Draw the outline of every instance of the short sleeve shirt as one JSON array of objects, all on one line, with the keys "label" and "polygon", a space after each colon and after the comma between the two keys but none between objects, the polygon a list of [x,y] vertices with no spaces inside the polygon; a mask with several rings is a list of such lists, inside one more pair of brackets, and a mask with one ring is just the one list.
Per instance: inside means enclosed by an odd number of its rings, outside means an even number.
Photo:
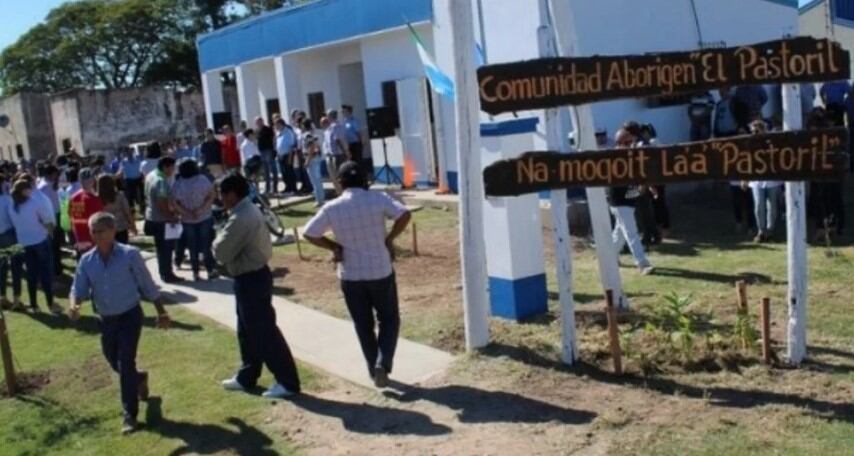
[{"label": "short sleeve shirt", "polygon": [[81,189],[73,195],[69,204],[69,213],[76,242],[85,248],[93,243],[88,223],[89,218],[96,213],[104,209],[101,199],[96,195]]},{"label": "short sleeve shirt", "polygon": [[[206,199],[213,189],[213,183],[206,177],[202,175],[197,175],[188,179],[177,179],[172,187],[172,195],[179,205],[190,210],[197,210],[202,207]],[[192,224],[202,222],[212,216],[210,209],[206,213],[194,218],[184,216],[182,222]]]},{"label": "short sleeve shirt", "polygon": [[405,206],[384,193],[358,189],[347,189],[340,197],[326,204],[305,226],[305,235],[309,237],[321,237],[329,231],[333,233],[337,241],[343,248],[343,259],[338,268],[338,275],[341,280],[350,281],[368,281],[384,279],[393,273],[391,258],[385,244],[387,219],[396,220],[408,211]]},{"label": "short sleeve shirt", "polygon": [[159,170],[151,173],[146,177],[145,184],[145,193],[147,201],[146,214],[146,220],[157,222],[165,222],[169,220],[169,215],[162,212],[155,203],[158,199],[171,197],[170,185],[167,177]]}]

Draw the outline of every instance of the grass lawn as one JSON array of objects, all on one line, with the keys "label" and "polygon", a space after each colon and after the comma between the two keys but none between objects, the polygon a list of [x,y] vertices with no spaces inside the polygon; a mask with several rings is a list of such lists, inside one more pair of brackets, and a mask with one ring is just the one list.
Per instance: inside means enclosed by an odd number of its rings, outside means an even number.
[{"label": "grass lawn", "polygon": [[[238,361],[236,338],[229,330],[184,310],[172,306],[173,328],[166,332],[154,329],[153,309],[149,305],[137,364],[150,372],[151,400],[140,404],[141,431],[129,436],[120,436],[120,405],[117,376],[112,373],[101,355],[96,320],[88,310],[76,325],[66,318],[40,314],[6,313],[17,369],[25,381],[36,377],[47,384],[15,397],[0,399],[0,455],[35,455],[58,454],[93,455],[240,454],[254,455],[291,454],[294,450],[285,437],[276,434],[271,402],[254,395],[223,392],[218,381],[231,375]],[[300,374],[305,388],[317,387],[318,378],[310,371],[301,368]],[[269,385],[273,380],[266,371],[259,385]],[[59,303],[67,308],[67,300]]]}]

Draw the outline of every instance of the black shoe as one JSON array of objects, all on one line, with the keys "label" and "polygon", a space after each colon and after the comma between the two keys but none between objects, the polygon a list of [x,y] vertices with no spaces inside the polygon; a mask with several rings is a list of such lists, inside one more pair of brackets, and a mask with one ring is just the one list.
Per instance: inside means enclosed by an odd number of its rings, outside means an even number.
[{"label": "black shoe", "polygon": [[136,419],[137,418],[125,417],[121,428],[121,432],[124,436],[130,434],[134,432],[138,429],[138,423]]},{"label": "black shoe", "polygon": [[173,275],[163,279],[164,282],[170,284],[178,283],[182,283],[186,280],[176,275]]},{"label": "black shoe", "polygon": [[388,387],[389,383],[388,372],[382,367],[378,366],[374,368],[374,373],[373,377],[374,383],[377,388],[384,388]]}]

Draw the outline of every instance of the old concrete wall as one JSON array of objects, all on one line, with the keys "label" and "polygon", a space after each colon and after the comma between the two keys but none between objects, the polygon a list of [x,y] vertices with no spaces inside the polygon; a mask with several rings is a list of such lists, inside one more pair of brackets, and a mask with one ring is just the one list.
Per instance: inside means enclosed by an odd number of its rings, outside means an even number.
[{"label": "old concrete wall", "polygon": [[54,150],[53,132],[48,98],[43,95],[27,93],[20,93],[0,100],[0,113],[9,116],[11,122],[7,127],[0,129],[0,158],[7,160],[17,160],[17,146],[20,145],[26,158],[40,159],[49,156]]},{"label": "old concrete wall", "polygon": [[[111,156],[117,147],[133,143],[156,140],[163,141],[179,137],[194,136],[203,131],[205,124],[204,102],[200,92],[182,93],[159,89],[146,88],[105,91],[76,91],[75,98],[79,136],[82,146],[78,149],[85,153]],[[63,136],[59,131],[68,132],[67,138],[74,138],[74,114],[64,118],[54,117],[57,131],[57,139],[61,145]],[[54,101],[53,111],[74,111],[68,96]]]},{"label": "old concrete wall", "polygon": [[78,112],[77,91],[72,91],[56,95],[51,99],[50,108],[54,126],[55,146],[58,151],[64,151],[63,143],[67,142],[70,148],[74,149],[81,154],[84,150]]}]

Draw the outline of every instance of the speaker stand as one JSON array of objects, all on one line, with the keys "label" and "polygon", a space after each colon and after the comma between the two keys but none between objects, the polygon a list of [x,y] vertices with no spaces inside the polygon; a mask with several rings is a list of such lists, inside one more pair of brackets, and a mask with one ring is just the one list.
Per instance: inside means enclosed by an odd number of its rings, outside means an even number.
[{"label": "speaker stand", "polygon": [[386,139],[382,137],[384,164],[377,172],[374,177],[375,182],[379,180],[379,176],[384,172],[386,173],[387,179],[389,185],[398,184],[403,188],[404,186],[403,182],[401,179],[390,166],[388,158],[387,149]]}]

